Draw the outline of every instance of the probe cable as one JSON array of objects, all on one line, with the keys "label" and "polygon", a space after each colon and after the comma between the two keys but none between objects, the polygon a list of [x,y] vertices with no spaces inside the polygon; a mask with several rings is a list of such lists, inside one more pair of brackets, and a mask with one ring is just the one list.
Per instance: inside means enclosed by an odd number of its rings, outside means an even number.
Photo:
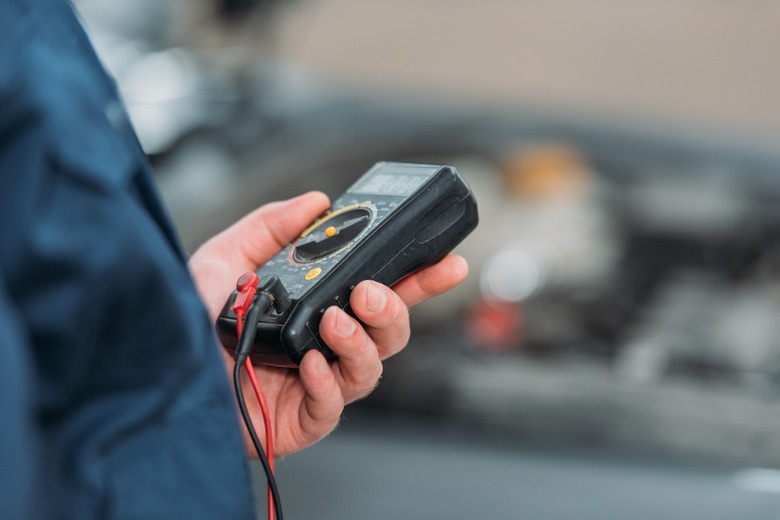
[{"label": "probe cable", "polygon": [[[273,433],[270,416],[266,401],[253,367],[251,360],[247,357],[244,364],[258,402],[260,404],[266,436],[266,448],[265,452],[269,467],[272,473],[274,472],[273,444]],[[273,494],[270,482],[268,484],[268,496],[267,500],[268,506],[268,516],[269,520],[274,520],[274,504],[278,502],[273,498]],[[243,326],[243,310],[236,309],[237,323],[237,338],[241,337]]]},{"label": "probe cable", "polygon": [[[244,309],[236,308],[238,344],[236,349],[234,371],[233,370],[235,391],[240,411],[267,477],[269,494],[268,501],[268,516],[270,520],[274,520],[274,511],[276,520],[283,520],[282,508],[273,471],[273,448],[271,422],[266,403],[248,356],[254,342],[257,327],[249,327],[243,332],[243,325]],[[267,456],[258,437],[247,409],[240,380],[241,365],[245,366],[254,390],[261,407],[266,432],[267,450]],[[268,311],[272,303],[272,297],[268,292],[260,291],[246,313],[246,322],[250,324],[256,324],[260,316]]]}]

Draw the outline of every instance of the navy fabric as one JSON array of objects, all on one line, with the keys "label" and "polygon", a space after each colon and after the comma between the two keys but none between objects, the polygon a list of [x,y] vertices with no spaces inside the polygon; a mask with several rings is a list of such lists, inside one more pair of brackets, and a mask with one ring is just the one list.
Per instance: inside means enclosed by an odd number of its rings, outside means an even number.
[{"label": "navy fabric", "polygon": [[232,396],[208,316],[197,295],[175,234],[155,193],[145,157],[139,147],[111,81],[101,67],[69,4],[61,0],[4,0],[0,5],[0,519],[56,518],[67,519],[254,519],[249,471]]}]

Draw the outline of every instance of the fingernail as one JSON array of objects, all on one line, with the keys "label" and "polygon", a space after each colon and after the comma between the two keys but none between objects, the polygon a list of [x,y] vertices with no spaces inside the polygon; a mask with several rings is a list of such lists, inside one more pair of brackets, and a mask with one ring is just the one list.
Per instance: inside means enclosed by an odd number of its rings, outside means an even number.
[{"label": "fingernail", "polygon": [[336,318],[336,322],[335,329],[336,333],[340,335],[345,337],[351,335],[355,330],[356,324],[346,314],[342,312],[338,312]]},{"label": "fingernail", "polygon": [[381,311],[385,307],[386,301],[386,296],[383,291],[382,291],[371,283],[367,288],[366,295],[367,293],[367,309],[372,312],[376,312]]}]

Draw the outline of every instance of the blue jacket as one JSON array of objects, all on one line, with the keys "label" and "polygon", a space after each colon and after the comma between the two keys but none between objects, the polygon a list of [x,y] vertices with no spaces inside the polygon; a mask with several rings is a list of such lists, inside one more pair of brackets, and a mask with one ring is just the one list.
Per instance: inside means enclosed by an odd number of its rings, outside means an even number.
[{"label": "blue jacket", "polygon": [[105,74],[69,5],[63,0],[3,0],[0,4],[0,519],[249,519],[255,517],[248,468],[230,388],[217,349],[212,327],[190,277],[176,236],[155,192],[147,163],[127,120],[113,83]]}]

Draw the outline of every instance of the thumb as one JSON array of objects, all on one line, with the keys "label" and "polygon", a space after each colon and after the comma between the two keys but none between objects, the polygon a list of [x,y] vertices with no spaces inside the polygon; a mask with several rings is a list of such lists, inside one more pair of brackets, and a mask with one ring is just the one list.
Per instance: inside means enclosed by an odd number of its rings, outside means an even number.
[{"label": "thumb", "polygon": [[330,207],[330,201],[325,193],[313,191],[288,200],[266,204],[244,217],[211,240],[218,242],[212,245],[219,249],[223,245],[233,248],[239,254],[243,256],[247,263],[255,269],[266,262],[297,236],[309,224]]}]

